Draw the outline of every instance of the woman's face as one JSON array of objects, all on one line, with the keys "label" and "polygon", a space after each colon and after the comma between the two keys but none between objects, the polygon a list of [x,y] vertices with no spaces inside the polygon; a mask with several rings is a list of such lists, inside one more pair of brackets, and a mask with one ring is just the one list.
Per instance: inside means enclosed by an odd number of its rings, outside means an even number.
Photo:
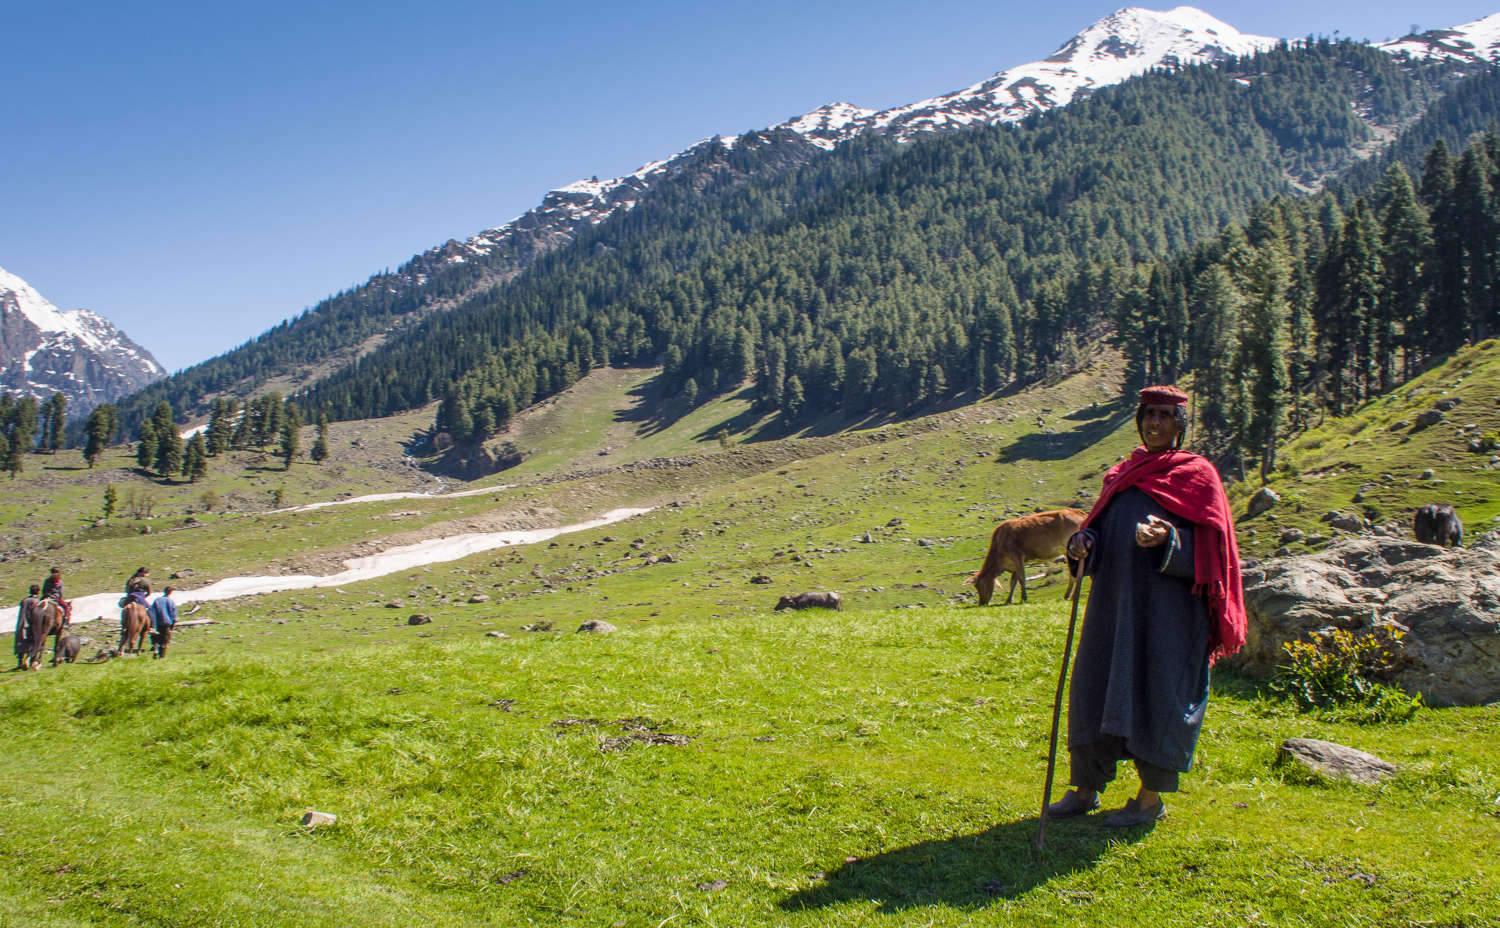
[{"label": "woman's face", "polygon": [[1151,404],[1146,406],[1140,422],[1141,438],[1147,450],[1151,452],[1158,452],[1172,449],[1175,445],[1179,430],[1176,419],[1176,407],[1172,405],[1158,404]]}]

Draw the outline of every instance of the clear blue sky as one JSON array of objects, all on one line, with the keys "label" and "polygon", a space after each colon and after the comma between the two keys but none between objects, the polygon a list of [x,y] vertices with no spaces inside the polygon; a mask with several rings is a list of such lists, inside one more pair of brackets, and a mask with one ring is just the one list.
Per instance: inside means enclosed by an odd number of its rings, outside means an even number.
[{"label": "clear blue sky", "polygon": [[[1069,37],[1126,3],[1116,0],[1007,3],[769,0],[753,3],[655,2],[350,3],[307,0],[45,4],[28,0],[0,0],[4,71],[0,111],[0,263],[63,309],[86,307],[109,317],[173,371],[226,350],[324,298],[437,244],[500,224],[536,205],[546,190],[592,175],[614,177],[710,136],[769,126],[833,100],[881,109],[959,89],[1007,67],[1045,57]],[[1244,32],[1273,36],[1338,35],[1379,40],[1474,20],[1500,10],[1500,1],[1234,2],[1197,4]]]}]

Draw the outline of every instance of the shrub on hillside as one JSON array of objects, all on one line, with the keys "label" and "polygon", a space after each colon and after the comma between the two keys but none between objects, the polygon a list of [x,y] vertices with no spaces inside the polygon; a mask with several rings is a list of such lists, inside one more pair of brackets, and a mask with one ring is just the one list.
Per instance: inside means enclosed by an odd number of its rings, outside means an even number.
[{"label": "shrub on hillside", "polygon": [[1403,630],[1393,626],[1378,626],[1359,636],[1343,628],[1317,633],[1309,640],[1287,642],[1283,647],[1288,662],[1279,666],[1271,687],[1273,691],[1296,702],[1301,711],[1317,711],[1333,719],[1365,724],[1408,720],[1423,704],[1420,694],[1413,696],[1385,683],[1401,665]]}]

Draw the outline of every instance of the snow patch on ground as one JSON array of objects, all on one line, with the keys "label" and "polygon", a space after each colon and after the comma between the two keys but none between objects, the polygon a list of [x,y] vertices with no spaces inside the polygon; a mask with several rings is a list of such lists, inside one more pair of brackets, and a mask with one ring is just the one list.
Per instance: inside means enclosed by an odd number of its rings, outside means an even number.
[{"label": "snow patch on ground", "polygon": [[[554,528],[482,533],[466,533],[392,548],[374,555],[345,560],[345,571],[325,576],[303,575],[235,577],[223,579],[200,589],[177,588],[173,597],[180,603],[215,601],[282,591],[337,586],[364,581],[426,565],[456,560],[497,548],[538,543],[565,534],[601,527],[649,512],[650,508],[622,508],[612,510],[593,520]],[[103,619],[119,619],[119,593],[99,593],[73,599],[73,624]]]}]

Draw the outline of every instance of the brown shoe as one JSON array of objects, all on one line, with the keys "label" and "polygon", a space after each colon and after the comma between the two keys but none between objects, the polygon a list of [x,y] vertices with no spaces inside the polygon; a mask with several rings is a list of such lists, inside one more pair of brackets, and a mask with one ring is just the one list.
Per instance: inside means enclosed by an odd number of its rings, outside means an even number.
[{"label": "brown shoe", "polygon": [[1097,792],[1088,803],[1083,801],[1076,790],[1070,790],[1058,801],[1047,805],[1045,815],[1048,820],[1058,820],[1076,817],[1089,813],[1100,808],[1100,801]]},{"label": "brown shoe", "polygon": [[1128,828],[1151,824],[1167,815],[1164,801],[1148,808],[1141,808],[1138,798],[1132,798],[1120,809],[1105,817],[1102,822],[1105,827],[1116,828]]}]

